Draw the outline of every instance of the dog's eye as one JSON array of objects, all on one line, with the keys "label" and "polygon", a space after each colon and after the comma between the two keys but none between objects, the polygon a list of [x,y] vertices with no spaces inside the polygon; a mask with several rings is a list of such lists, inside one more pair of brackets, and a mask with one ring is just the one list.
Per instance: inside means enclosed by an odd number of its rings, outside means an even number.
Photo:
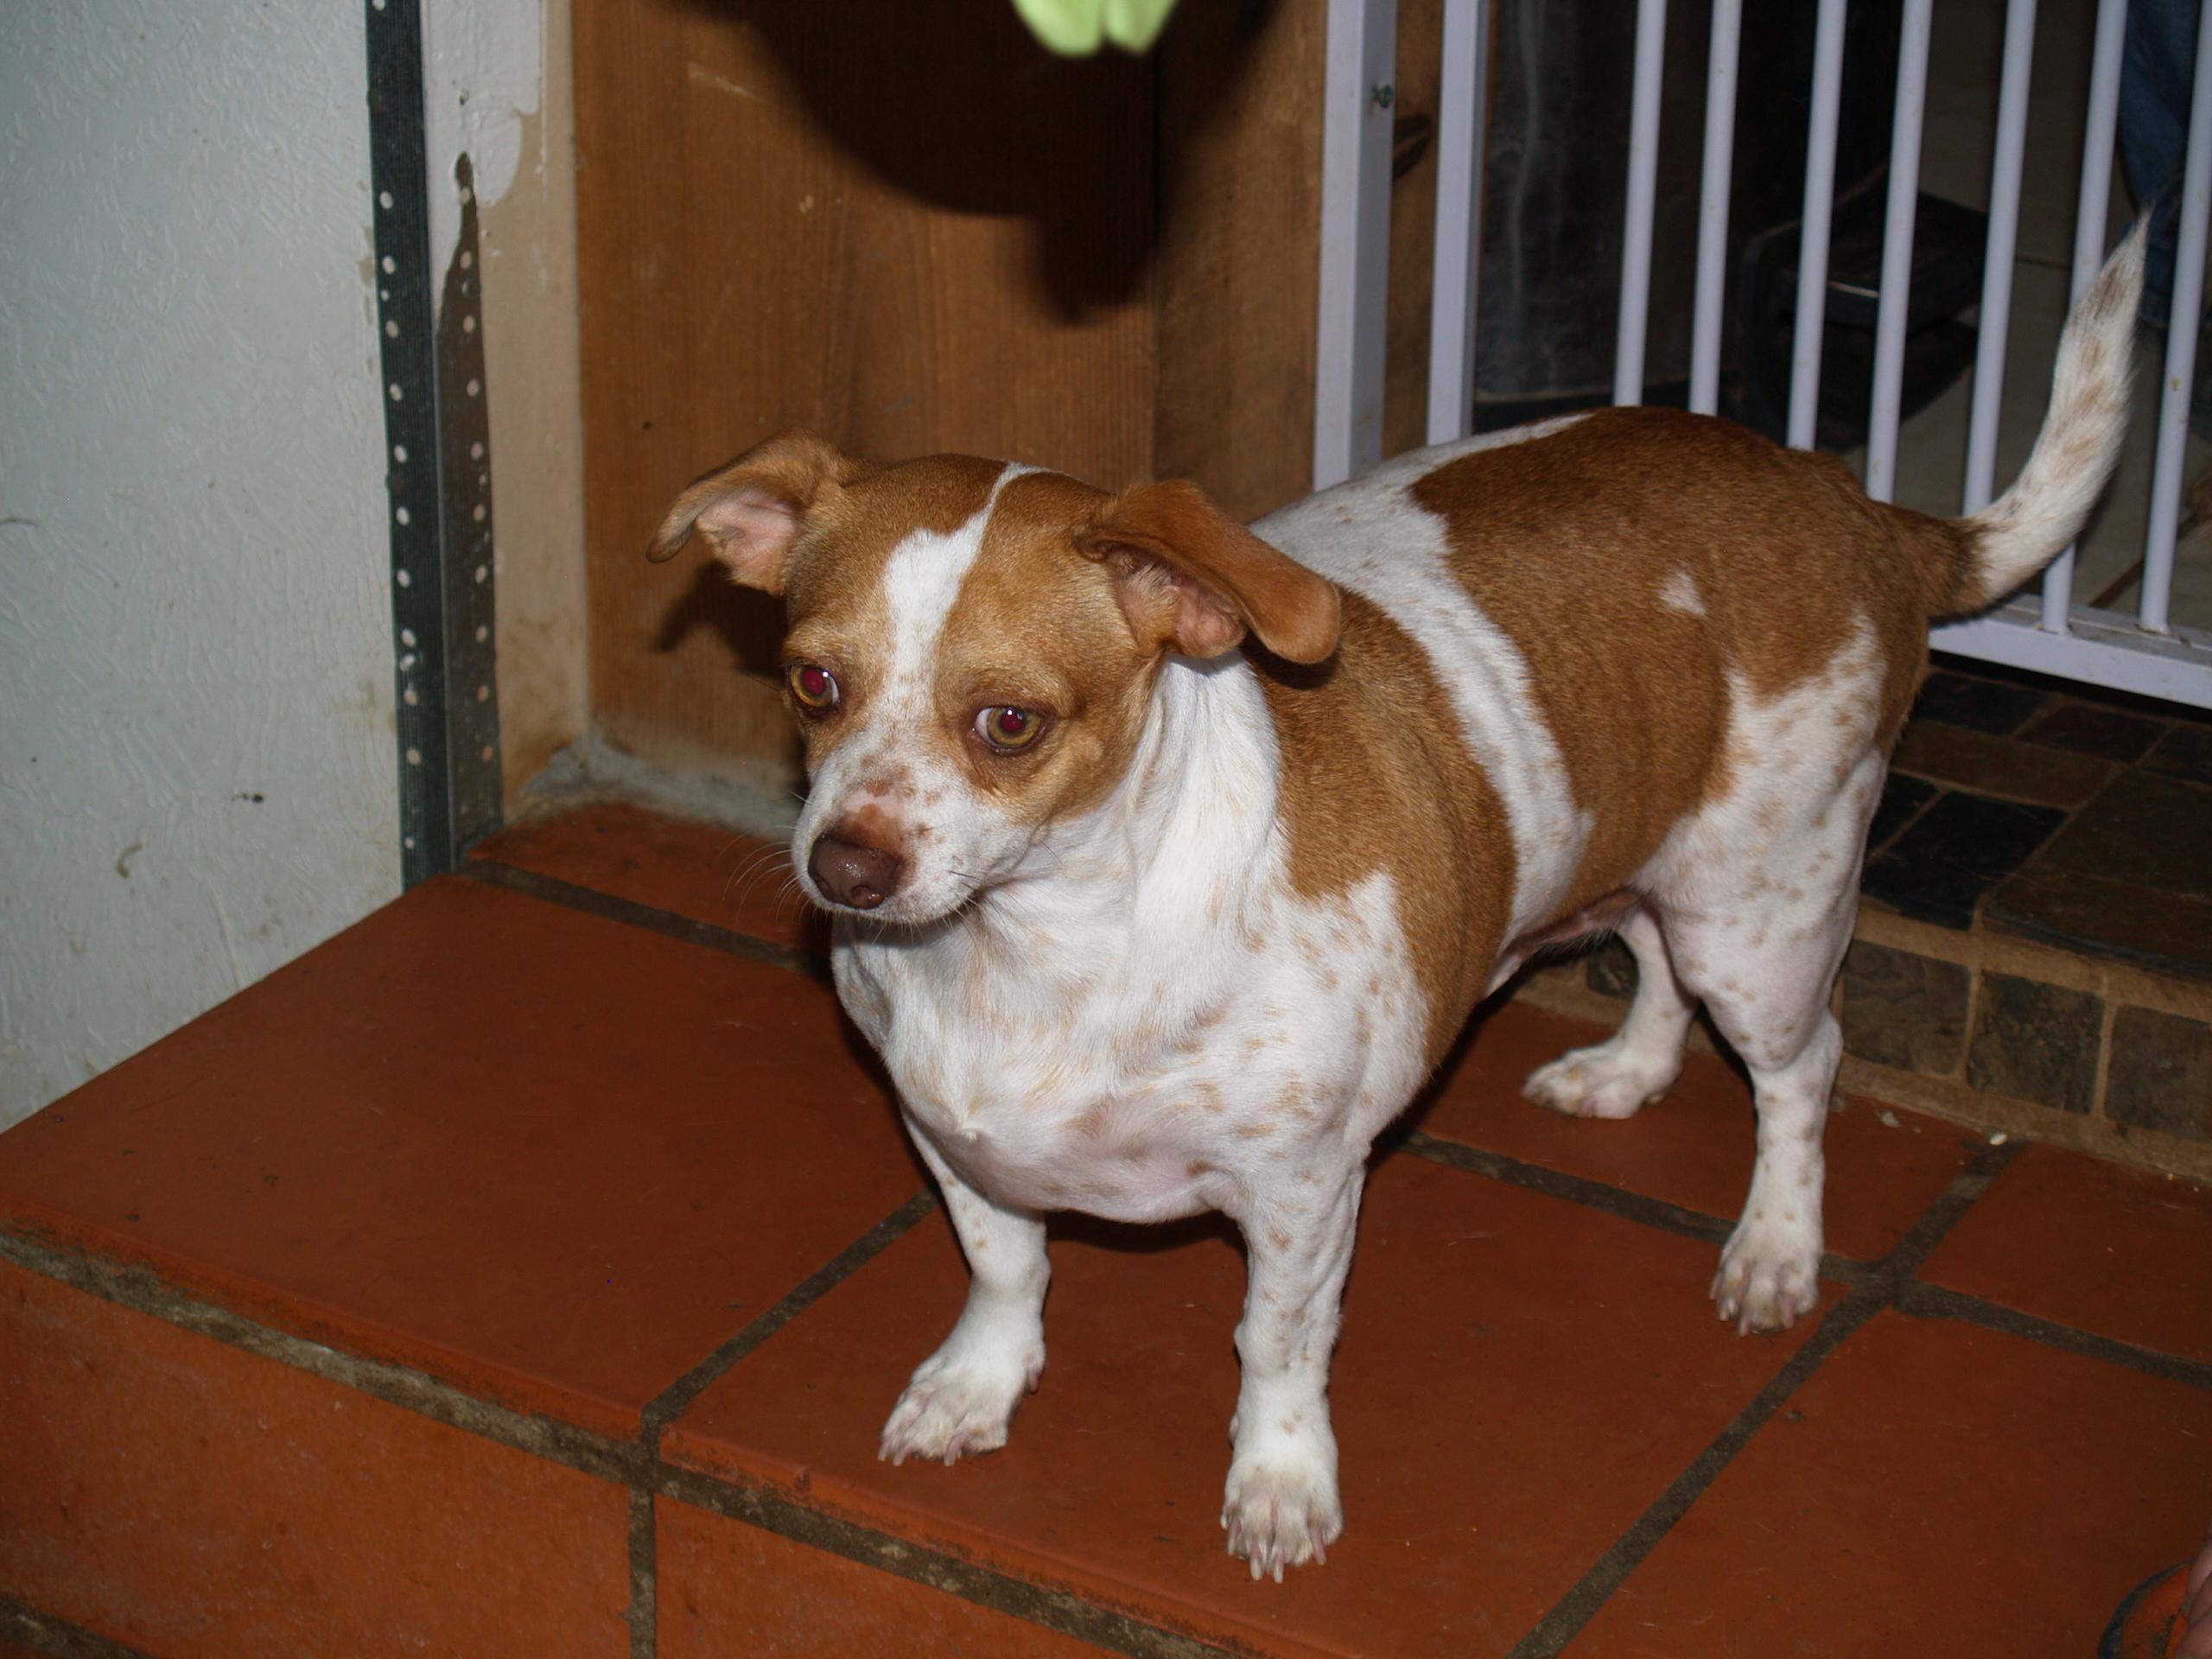
[{"label": "dog's eye", "polygon": [[834,676],[825,668],[809,663],[795,663],[786,669],[786,679],[793,697],[804,709],[815,712],[827,711],[838,701],[838,686]]},{"label": "dog's eye", "polygon": [[991,706],[979,711],[973,729],[984,742],[997,752],[1009,753],[1028,747],[1042,732],[1046,722],[1043,715],[1033,711],[1010,706]]}]

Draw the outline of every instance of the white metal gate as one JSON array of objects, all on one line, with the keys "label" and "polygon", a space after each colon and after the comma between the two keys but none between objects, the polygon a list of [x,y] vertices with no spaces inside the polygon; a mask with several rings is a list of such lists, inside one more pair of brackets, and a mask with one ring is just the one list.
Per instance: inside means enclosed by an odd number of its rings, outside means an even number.
[{"label": "white metal gate", "polygon": [[[2071,549],[2045,575],[2039,596],[2023,595],[1983,617],[1938,629],[1933,641],[1942,650],[2119,690],[2212,707],[2212,632],[2172,624],[2170,603],[2212,187],[2212,0],[2202,0],[2196,59],[2139,611],[2133,616],[2074,602]],[[1381,460],[1396,0],[1329,0],[1313,485],[1325,488]],[[1490,0],[1444,0],[1427,442],[1449,442],[1471,430]],[[2035,0],[2009,0],[1962,512],[1978,512],[1992,499],[2037,8]],[[1904,0],[1865,485],[1877,499],[1890,499],[1895,481],[1910,271],[1934,0]],[[1817,410],[1843,60],[1846,0],[1819,0],[1787,438],[1795,446],[1811,443]],[[1713,0],[1691,358],[1690,407],[1710,414],[1718,402],[1738,48],[1744,0]],[[1634,404],[1643,394],[1666,0],[1639,0],[1614,401]],[[2072,271],[2075,296],[2094,278],[2103,256],[2127,0],[2100,0]]]}]

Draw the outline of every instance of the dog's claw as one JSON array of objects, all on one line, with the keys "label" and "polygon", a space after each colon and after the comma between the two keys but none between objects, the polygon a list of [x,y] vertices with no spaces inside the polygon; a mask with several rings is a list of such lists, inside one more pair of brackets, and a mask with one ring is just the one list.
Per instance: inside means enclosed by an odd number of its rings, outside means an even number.
[{"label": "dog's claw", "polygon": [[1281,1583],[1288,1567],[1325,1562],[1325,1544],[1341,1535],[1342,1519],[1332,1483],[1320,1471],[1277,1466],[1233,1470],[1222,1518],[1229,1554],[1246,1560],[1255,1582],[1266,1576]]},{"label": "dog's claw", "polygon": [[1731,1239],[1710,1287],[1719,1319],[1734,1325],[1738,1335],[1794,1329],[1796,1322],[1818,1306],[1819,1237],[1816,1230],[1808,1237],[1777,1236],[1773,1231],[1746,1224]]}]

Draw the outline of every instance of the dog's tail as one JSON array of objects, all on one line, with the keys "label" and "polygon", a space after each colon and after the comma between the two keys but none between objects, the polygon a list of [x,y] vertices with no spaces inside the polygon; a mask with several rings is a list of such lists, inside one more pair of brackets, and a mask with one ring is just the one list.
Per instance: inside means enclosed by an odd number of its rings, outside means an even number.
[{"label": "dog's tail", "polygon": [[1981,513],[1953,521],[1918,519],[1930,613],[1937,618],[1967,614],[1986,607],[2030,579],[2076,537],[2116,465],[2127,422],[2134,327],[2145,270],[2145,221],[2138,223],[2073,308],[2059,342],[2050,410],[2031,454],[2014,485]]}]

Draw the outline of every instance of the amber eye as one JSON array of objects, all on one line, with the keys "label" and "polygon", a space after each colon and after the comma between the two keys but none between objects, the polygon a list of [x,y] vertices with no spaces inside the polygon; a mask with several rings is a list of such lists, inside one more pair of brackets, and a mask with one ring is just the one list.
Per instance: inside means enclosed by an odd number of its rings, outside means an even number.
[{"label": "amber eye", "polygon": [[1042,732],[1046,722],[1043,715],[1034,711],[1010,706],[989,706],[979,711],[973,729],[986,744],[1000,753],[1014,753],[1028,747]]},{"label": "amber eye", "polygon": [[823,712],[835,706],[838,699],[838,687],[835,677],[826,669],[813,664],[796,663],[786,669],[787,683],[795,699],[804,709],[812,712]]}]

